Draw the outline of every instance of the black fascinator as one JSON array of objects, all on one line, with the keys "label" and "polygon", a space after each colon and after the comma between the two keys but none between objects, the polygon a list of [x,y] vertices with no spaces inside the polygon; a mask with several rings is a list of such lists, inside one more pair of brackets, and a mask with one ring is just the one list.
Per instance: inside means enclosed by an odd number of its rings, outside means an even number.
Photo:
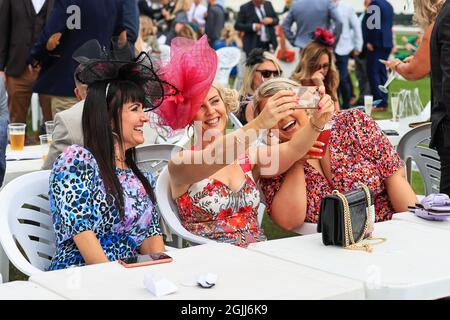
[{"label": "black fascinator", "polygon": [[73,58],[78,62],[84,64],[84,69],[76,75],[77,79],[88,86],[97,82],[103,82],[107,83],[114,80],[126,80],[134,82],[144,89],[145,95],[143,105],[144,111],[150,111],[160,106],[165,97],[175,95],[179,92],[177,88],[159,77],[158,71],[153,62],[147,53],[143,52],[133,59],[132,56],[132,51],[128,45],[121,48],[113,45],[113,50],[109,52],[102,48],[97,40],[90,40],[81,47],[73,54]]},{"label": "black fascinator", "polygon": [[254,48],[249,54],[246,61],[246,66],[250,67],[263,62],[264,58],[263,56],[264,52],[264,50],[260,48]]}]

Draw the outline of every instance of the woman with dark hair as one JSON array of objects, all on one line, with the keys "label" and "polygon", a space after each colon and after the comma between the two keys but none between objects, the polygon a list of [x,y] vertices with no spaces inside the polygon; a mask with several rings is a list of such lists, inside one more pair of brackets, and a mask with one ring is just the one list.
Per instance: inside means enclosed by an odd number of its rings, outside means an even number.
[{"label": "woman with dark hair", "polygon": [[159,106],[167,92],[168,84],[159,79],[150,64],[145,64],[143,58],[149,58],[142,53],[135,62],[100,60],[90,62],[78,76],[79,80],[88,85],[88,93],[85,103],[82,119],[84,146],[74,145],[67,148],[55,161],[50,177],[49,201],[56,234],[56,252],[52,260],[49,270],[106,262],[141,254],[165,251],[157,213],[154,206],[155,199],[152,187],[154,180],[149,172],[141,172],[137,167],[135,160],[135,147],[144,142],[143,125],[150,120],[145,112]]},{"label": "woman with dark hair", "polygon": [[333,46],[335,42],[335,39],[332,33],[319,27],[313,35],[313,41],[304,48],[302,50],[300,60],[291,78],[303,86],[325,86],[327,94],[331,96],[335,102],[335,110],[339,109],[338,95],[337,91],[339,86],[339,76],[334,61]]}]

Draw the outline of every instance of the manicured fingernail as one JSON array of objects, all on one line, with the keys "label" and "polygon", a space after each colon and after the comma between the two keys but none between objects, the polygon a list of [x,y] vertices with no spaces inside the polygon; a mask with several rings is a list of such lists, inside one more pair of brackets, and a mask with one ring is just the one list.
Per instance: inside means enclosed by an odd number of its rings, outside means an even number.
[{"label": "manicured fingernail", "polygon": [[321,146],[325,146],[325,143],[321,142],[320,143]]}]

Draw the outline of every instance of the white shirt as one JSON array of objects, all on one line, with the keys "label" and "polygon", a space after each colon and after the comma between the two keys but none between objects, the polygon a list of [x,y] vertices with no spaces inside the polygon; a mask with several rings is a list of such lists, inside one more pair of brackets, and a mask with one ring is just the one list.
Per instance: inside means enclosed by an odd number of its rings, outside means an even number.
[{"label": "white shirt", "polygon": [[46,0],[32,0],[32,3],[36,14],[40,14],[39,13],[41,10]]},{"label": "white shirt", "polygon": [[193,22],[193,19],[195,19],[200,27],[204,27],[205,25],[205,14],[207,11],[207,7],[201,4],[197,5],[196,6],[194,2],[188,12],[188,18],[189,22]]},{"label": "white shirt", "polygon": [[349,5],[343,2],[339,2],[337,8],[339,16],[340,15],[343,24],[342,33],[337,44],[335,51],[336,54],[344,56],[345,55],[349,55],[353,49],[355,49],[360,52],[362,51],[363,43],[362,31],[361,22],[358,18],[353,8]]},{"label": "white shirt", "polygon": [[[261,24],[260,36],[261,42],[267,42],[269,41],[265,25]],[[266,18],[266,14],[263,5],[261,5],[258,9],[255,5],[255,10],[257,15],[261,22],[265,16]],[[253,29],[255,29],[255,27],[253,24]]]}]

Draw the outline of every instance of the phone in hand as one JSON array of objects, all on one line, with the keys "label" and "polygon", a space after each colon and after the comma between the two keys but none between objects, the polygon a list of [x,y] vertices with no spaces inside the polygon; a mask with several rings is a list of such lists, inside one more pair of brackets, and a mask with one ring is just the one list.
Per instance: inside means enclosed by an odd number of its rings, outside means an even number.
[{"label": "phone in hand", "polygon": [[159,253],[155,253],[144,255],[139,255],[127,258],[121,259],[118,260],[119,264],[123,265],[124,267],[129,268],[144,266],[171,262],[173,261],[172,257],[171,257],[165,253],[161,252]]},{"label": "phone in hand", "polygon": [[298,88],[297,93],[298,100],[298,104],[297,108],[300,109],[314,109],[318,108],[318,103],[319,105],[320,99],[319,88],[316,86],[303,86]]}]

